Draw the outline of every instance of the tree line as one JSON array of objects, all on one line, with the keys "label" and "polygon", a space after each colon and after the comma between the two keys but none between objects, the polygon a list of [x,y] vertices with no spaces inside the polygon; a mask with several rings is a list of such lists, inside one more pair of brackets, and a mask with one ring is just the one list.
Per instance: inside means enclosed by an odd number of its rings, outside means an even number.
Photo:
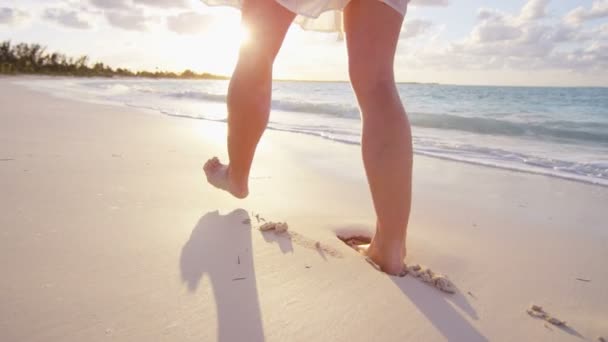
[{"label": "tree line", "polygon": [[62,76],[91,77],[134,77],[157,78],[190,79],[227,79],[227,77],[215,75],[207,73],[198,73],[188,70],[178,73],[163,71],[140,71],[134,72],[125,68],[113,68],[100,62],[89,64],[89,57],[85,55],[77,58],[67,56],[58,52],[47,52],[45,47],[38,44],[29,44],[25,43],[13,44],[9,41],[5,41],[0,44],[0,74],[12,75],[23,74],[51,75]]}]

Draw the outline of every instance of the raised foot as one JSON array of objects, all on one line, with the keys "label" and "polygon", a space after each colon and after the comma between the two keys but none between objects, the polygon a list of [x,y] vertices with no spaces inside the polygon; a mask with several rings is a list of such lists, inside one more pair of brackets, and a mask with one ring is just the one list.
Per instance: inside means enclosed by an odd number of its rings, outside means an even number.
[{"label": "raised foot", "polygon": [[347,237],[338,237],[349,246],[354,249],[367,258],[370,263],[375,267],[378,267],[380,271],[384,272],[390,275],[399,276],[403,276],[408,272],[404,262],[406,252],[404,247],[398,248],[388,248],[380,249],[370,238],[361,236]]},{"label": "raised foot", "polygon": [[204,172],[205,172],[208,183],[219,189],[226,191],[231,194],[235,197],[241,199],[248,197],[248,191],[247,187],[240,187],[232,184],[229,178],[229,169],[228,165],[222,164],[217,157],[213,157],[206,162],[203,168]]}]

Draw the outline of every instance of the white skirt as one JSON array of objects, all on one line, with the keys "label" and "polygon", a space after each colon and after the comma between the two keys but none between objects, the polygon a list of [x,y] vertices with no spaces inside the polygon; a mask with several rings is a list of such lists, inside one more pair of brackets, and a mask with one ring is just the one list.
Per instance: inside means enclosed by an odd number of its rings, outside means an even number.
[{"label": "white skirt", "polygon": [[[327,32],[342,32],[342,15],[341,10],[348,4],[350,0],[275,0],[284,7],[298,15],[294,21],[304,29],[309,30]],[[386,4],[405,17],[409,0],[377,0]],[[202,2],[210,6],[230,6],[240,9],[242,5],[243,0],[202,0]]]}]

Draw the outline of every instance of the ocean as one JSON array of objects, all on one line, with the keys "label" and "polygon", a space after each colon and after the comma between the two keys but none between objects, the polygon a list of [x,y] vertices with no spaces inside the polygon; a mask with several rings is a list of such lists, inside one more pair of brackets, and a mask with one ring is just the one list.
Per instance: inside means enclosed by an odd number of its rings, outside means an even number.
[{"label": "ocean", "polygon": [[[608,187],[608,88],[509,87],[424,84],[399,84],[398,88],[412,125],[415,154],[515,171],[533,173]],[[134,107],[151,109],[163,114],[191,120],[226,121],[225,103],[228,81],[212,80],[89,79],[73,78],[27,80],[23,82],[29,86],[64,96],[92,101],[117,103]],[[349,84],[341,82],[310,82],[274,81],[273,86],[273,98],[269,129],[320,137],[331,143],[360,144],[360,118],[354,95]]]}]

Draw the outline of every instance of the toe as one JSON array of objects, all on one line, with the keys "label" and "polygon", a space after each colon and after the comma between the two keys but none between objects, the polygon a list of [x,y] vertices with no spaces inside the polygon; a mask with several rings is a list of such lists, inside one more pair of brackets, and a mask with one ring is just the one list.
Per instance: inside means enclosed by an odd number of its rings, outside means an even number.
[{"label": "toe", "polygon": [[217,168],[220,164],[219,159],[216,157],[214,157],[210,159],[205,163],[204,168],[206,170],[211,170]]},{"label": "toe", "polygon": [[214,169],[219,167],[221,164],[219,160],[220,159],[214,158],[212,159],[211,159],[209,163],[210,167]]},{"label": "toe", "polygon": [[209,160],[204,164],[203,169],[207,171],[207,169],[208,171],[211,165],[211,161]]}]

